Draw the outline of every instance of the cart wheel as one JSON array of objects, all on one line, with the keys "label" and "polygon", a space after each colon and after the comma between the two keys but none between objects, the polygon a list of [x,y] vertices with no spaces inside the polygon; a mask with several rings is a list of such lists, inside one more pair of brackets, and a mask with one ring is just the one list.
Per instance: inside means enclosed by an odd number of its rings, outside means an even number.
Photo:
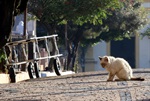
[{"label": "cart wheel", "polygon": [[33,77],[33,73],[34,71],[33,70],[32,63],[30,62],[27,69],[28,71],[28,72],[30,79],[31,79],[35,78]]},{"label": "cart wheel", "polygon": [[55,73],[59,76],[61,75],[60,71],[61,71],[60,65],[57,59],[54,59],[53,63],[54,61],[54,69]]},{"label": "cart wheel", "polygon": [[15,72],[13,67],[12,66],[9,70],[10,83],[15,83],[16,81],[16,77]]},{"label": "cart wheel", "polygon": [[40,78],[39,72],[38,63],[36,62],[34,62],[34,67],[36,78]]}]

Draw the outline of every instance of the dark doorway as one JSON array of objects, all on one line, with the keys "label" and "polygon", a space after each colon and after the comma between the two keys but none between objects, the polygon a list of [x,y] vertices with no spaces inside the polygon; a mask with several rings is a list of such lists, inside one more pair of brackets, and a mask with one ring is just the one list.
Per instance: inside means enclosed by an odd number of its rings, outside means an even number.
[{"label": "dark doorway", "polygon": [[125,58],[123,59],[127,60],[132,68],[135,68],[135,37],[131,37],[130,39],[125,39],[121,41],[111,41],[111,56]]}]

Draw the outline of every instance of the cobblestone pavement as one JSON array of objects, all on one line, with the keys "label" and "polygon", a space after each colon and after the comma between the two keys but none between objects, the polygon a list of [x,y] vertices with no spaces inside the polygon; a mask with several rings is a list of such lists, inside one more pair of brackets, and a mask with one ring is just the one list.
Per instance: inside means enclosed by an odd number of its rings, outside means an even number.
[{"label": "cobblestone pavement", "polygon": [[106,82],[107,76],[107,72],[103,71],[93,72],[81,73],[63,76],[51,77],[36,79],[29,80],[17,83],[11,84],[1,84],[0,87],[0,101],[150,101],[150,69],[144,69],[140,70],[133,70],[135,71],[133,75],[137,77],[141,76],[145,78],[147,80],[143,81],[128,81],[110,82]]}]

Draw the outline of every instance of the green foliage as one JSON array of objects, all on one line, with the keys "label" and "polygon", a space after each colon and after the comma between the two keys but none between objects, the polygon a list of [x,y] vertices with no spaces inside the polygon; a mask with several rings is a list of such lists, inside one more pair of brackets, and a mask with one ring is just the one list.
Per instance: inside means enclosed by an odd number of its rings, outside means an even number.
[{"label": "green foliage", "polygon": [[8,73],[8,70],[6,66],[5,67],[6,59],[6,55],[3,50],[4,49],[0,49],[0,73]]},{"label": "green foliage", "polygon": [[[80,45],[82,46],[91,45],[95,45],[99,42],[103,40],[105,41],[116,40],[122,40],[125,38],[130,38],[130,36],[134,35],[134,32],[138,30],[147,23],[147,13],[145,9],[141,7],[141,2],[137,0],[133,2],[132,3],[131,5],[129,1],[127,1],[122,3],[121,1],[120,4],[122,7],[115,9],[109,10],[106,16],[107,16],[107,18],[102,20],[102,24],[99,24],[101,23],[95,25],[88,22],[81,25],[76,25],[72,23],[68,22],[68,39],[72,41],[81,39],[80,40]],[[60,28],[58,32],[60,37],[64,40],[64,35],[62,32],[65,30],[64,29],[65,28]]]},{"label": "green foliage", "polygon": [[74,72],[77,73],[78,73],[79,69],[79,65],[78,61],[76,61],[74,67]]},{"label": "green foliage", "polygon": [[[109,11],[111,15],[107,15],[107,19],[105,19],[103,20],[103,24],[101,25],[92,26],[88,31],[85,31],[88,33],[84,33],[85,35],[83,36],[91,35],[89,36],[93,36],[89,38],[84,37],[83,45],[84,43],[86,46],[86,42],[89,46],[89,42],[93,45],[102,40],[106,41],[115,40],[121,40],[125,38],[130,38],[130,36],[134,35],[134,32],[138,30],[147,23],[147,13],[145,9],[141,7],[141,1],[137,0],[136,1],[128,2],[131,0],[127,0],[123,2],[120,2],[120,5],[123,7],[113,10],[111,10]],[[100,30],[95,30],[95,28],[98,29]],[[94,30],[91,30],[92,29]],[[98,33],[95,33],[96,32]]]},{"label": "green foliage", "polygon": [[[108,15],[111,15],[111,11],[110,13],[109,10],[113,10],[120,7],[118,0],[89,0],[91,1],[83,0],[31,0],[30,2],[29,0],[28,11],[35,15],[39,20],[40,18],[40,22],[45,25],[48,25],[47,29],[50,30],[56,30],[56,28],[52,28],[57,26],[54,25],[65,24],[68,22],[68,39],[73,41],[77,39],[82,39],[78,37],[82,37],[83,31],[87,30],[89,29],[85,28],[84,27],[86,23],[94,25],[98,25],[103,23],[103,21],[102,20],[107,18]],[[58,32],[59,34],[59,38],[60,36],[63,41],[64,39],[64,28],[62,29],[57,29],[57,34]],[[74,24],[69,25],[71,21]],[[95,33],[94,36],[97,36],[95,32],[92,33]],[[74,25],[74,26],[71,25],[75,24]],[[89,32],[89,34],[88,37],[90,34]],[[83,35],[86,36],[88,35]],[[78,29],[79,27],[79,31]]]},{"label": "green foliage", "polygon": [[3,50],[4,49],[0,49],[0,63],[7,58],[6,57],[6,56]]},{"label": "green foliage", "polygon": [[113,9],[119,7],[118,2],[118,0],[89,0],[91,1],[83,0],[31,0],[30,2],[29,0],[28,10],[39,18],[42,22],[53,23],[59,24],[62,23],[66,23],[66,21],[72,21],[76,24],[82,25],[84,23],[89,22],[94,24],[101,23],[102,23],[102,18],[106,18],[108,8],[109,9]]},{"label": "green foliage", "polygon": [[39,20],[35,15],[29,15],[31,16],[27,16],[27,21],[34,20],[40,21]]},{"label": "green foliage", "polygon": [[[138,30],[141,26],[146,24],[147,20],[145,9],[141,7],[141,0],[89,0],[91,1],[83,0],[36,0],[32,0],[30,1],[29,2],[29,11],[33,13],[36,17],[40,19],[41,22],[47,23],[50,25],[55,25],[68,23],[68,38],[70,38],[75,37],[73,39],[81,37],[83,38],[82,42],[84,45],[87,41],[89,45],[89,43],[94,44],[102,40],[106,41],[113,40],[121,40],[125,37],[129,37],[128,38],[132,35],[133,35],[134,31]],[[64,38],[64,27],[62,31],[62,29],[57,29],[60,34],[60,37],[61,35],[63,40]],[[73,24],[69,25],[70,24],[69,22],[73,22]],[[80,36],[76,33],[80,33],[81,36]],[[73,34],[77,34],[78,35],[73,35]]]},{"label": "green foliage", "polygon": [[149,38],[150,36],[150,27],[148,28],[147,29],[144,33],[141,33],[142,37],[148,36]]}]

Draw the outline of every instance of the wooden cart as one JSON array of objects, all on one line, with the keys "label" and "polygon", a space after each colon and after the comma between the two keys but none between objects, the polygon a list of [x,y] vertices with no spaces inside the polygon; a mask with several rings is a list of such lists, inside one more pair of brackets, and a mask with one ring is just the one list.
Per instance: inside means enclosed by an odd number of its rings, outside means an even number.
[{"label": "wooden cart", "polygon": [[[9,73],[11,82],[16,82],[15,77],[15,70],[17,67],[18,71],[21,64],[22,66],[24,63],[26,70],[24,71],[28,71],[29,76],[31,79],[35,77],[38,78],[40,77],[38,61],[44,59],[48,59],[50,62],[50,59],[53,63],[53,66],[56,74],[59,75],[61,75],[61,64],[59,58],[63,54],[60,54],[58,48],[56,40],[57,35],[51,35],[49,36],[37,37],[33,37],[29,39],[25,40],[22,40],[10,42],[6,44],[6,47],[9,47],[11,55],[10,57],[7,57],[7,62],[6,64],[9,69]],[[40,42],[43,41],[45,47],[48,54],[48,56],[41,57],[40,51],[39,48],[39,42]],[[50,41],[47,40],[51,40],[52,43],[53,41],[53,47],[55,51],[54,54],[51,54],[49,45],[48,44]],[[24,59],[21,61],[18,60],[18,56],[17,51],[22,51],[22,55],[24,56]],[[28,53],[31,52],[29,51],[33,52],[33,57],[32,59],[28,59]],[[32,44],[33,48],[33,50],[31,51],[30,49],[27,48],[29,44]],[[17,50],[18,45],[19,46],[21,46],[20,50]],[[48,67],[51,68],[53,67]],[[4,50],[6,50],[5,48]],[[12,58],[13,56],[13,60]],[[6,54],[6,51],[5,52]]]}]

